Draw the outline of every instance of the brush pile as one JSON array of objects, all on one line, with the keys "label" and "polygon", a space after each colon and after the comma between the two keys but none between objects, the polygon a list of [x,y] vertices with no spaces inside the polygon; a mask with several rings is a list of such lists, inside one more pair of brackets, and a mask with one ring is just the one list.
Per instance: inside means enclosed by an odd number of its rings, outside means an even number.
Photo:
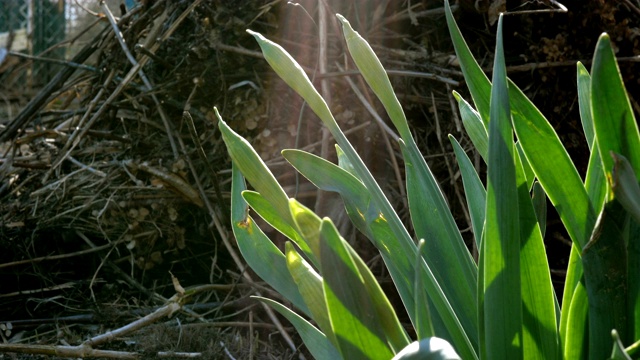
[{"label": "brush pile", "polygon": [[[181,298],[176,303],[199,302],[219,316],[222,309],[247,310],[250,304],[234,305],[233,300],[251,292],[251,287],[222,285],[197,292],[198,300],[179,291],[181,278],[190,284],[232,284],[240,280],[242,263],[233,261],[228,251],[234,251],[228,236],[228,202],[224,171],[231,167],[215,126],[212,108],[217,104],[229,118],[251,120],[258,116],[258,90],[248,85],[261,65],[259,53],[245,49],[256,47],[244,31],[249,27],[267,32],[271,8],[268,2],[240,1],[231,6],[212,1],[147,1],[133,9],[113,8],[113,2],[106,2],[88,12],[93,21],[78,37],[62,45],[76,52],[70,61],[61,61],[60,72],[12,119],[0,119],[0,284],[0,328],[4,339],[13,343],[34,332],[49,333],[38,340],[43,343],[71,342],[69,335],[84,337],[107,330],[103,326],[118,326],[174,301],[176,292]],[[25,75],[20,61],[4,67],[1,84],[14,83]],[[223,347],[214,341],[216,331],[209,331],[208,344],[222,352]],[[237,347],[249,349],[247,343]]]}]

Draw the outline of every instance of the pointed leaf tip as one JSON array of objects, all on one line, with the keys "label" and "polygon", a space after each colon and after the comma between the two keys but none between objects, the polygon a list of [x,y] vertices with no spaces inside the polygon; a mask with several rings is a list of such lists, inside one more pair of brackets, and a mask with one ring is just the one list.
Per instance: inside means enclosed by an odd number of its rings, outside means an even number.
[{"label": "pointed leaf tip", "polygon": [[263,38],[265,37],[261,34],[252,30],[248,29],[246,29],[246,32],[253,36],[257,38]]}]

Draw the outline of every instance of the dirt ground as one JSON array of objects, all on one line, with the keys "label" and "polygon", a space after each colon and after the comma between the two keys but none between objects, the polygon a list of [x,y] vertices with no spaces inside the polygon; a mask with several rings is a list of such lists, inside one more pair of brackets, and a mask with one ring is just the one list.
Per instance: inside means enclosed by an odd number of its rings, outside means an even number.
[{"label": "dirt ground", "polygon": [[[99,6],[91,9],[99,14],[95,30],[78,40],[76,60],[95,69],[71,72],[37,102],[37,93],[18,97],[25,61],[1,69],[0,92],[22,109],[19,116],[0,118],[0,336],[5,344],[76,346],[93,337],[123,327],[160,309],[183,287],[196,293],[185,302],[185,308],[171,318],[149,318],[142,328],[100,344],[99,349],[135,355],[145,359],[160,358],[161,352],[197,353],[208,359],[290,359],[306,352],[288,323],[282,326],[294,339],[291,349],[268,314],[250,296],[258,291],[279,299],[234,256],[238,255],[228,224],[230,163],[214,123],[212,108],[217,105],[226,121],[256,147],[288,192],[332,219],[343,218],[341,205],[330,194],[319,194],[281,162],[280,149],[296,147],[323,154],[321,123],[268,68],[247,28],[259,31],[285,47],[305,68],[327,99],[341,126],[354,129],[349,136],[407,222],[408,216],[392,162],[381,158],[398,157],[398,148],[388,149],[385,138],[360,100],[354,96],[348,77],[361,89],[366,89],[358,76],[344,76],[355,67],[346,55],[340,28],[331,14],[342,13],[371,44],[388,70],[420,146],[471,246],[472,240],[460,179],[446,135],[451,133],[463,144],[482,172],[482,164],[460,127],[452,90],[470,100],[450,42],[440,0],[300,1],[294,5],[283,1],[235,1],[233,7],[224,1],[204,0],[193,2],[152,0],[128,17],[115,6],[110,10],[125,19],[118,23],[127,44],[146,43],[154,30],[160,39],[143,68],[152,85],[148,87],[134,70],[134,79],[120,89],[133,68]],[[578,115],[575,61],[589,65],[599,33],[610,33],[634,110],[637,105],[640,3],[636,0],[560,0],[569,11],[560,13],[557,1],[459,1],[454,8],[459,26],[481,65],[490,72],[495,42],[495,15],[506,8],[504,31],[508,74],[550,120],[583,175],[589,154]],[[561,294],[570,242],[550,204],[545,242],[557,293]],[[393,289],[373,248],[346,223],[339,223],[342,234],[363,254],[390,293]],[[320,58],[318,3],[328,7],[326,56]],[[42,356],[0,354],[0,359],[36,359]],[[372,107],[382,114],[381,106],[364,93]],[[146,52],[134,52],[140,62]]]}]

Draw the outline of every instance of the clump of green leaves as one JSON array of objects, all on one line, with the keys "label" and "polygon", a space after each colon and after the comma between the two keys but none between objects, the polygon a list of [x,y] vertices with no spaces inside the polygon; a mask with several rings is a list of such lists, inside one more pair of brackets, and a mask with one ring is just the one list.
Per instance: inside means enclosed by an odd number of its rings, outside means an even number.
[{"label": "clump of green leaves", "polygon": [[[640,151],[640,136],[607,35],[602,35],[596,48],[591,75],[578,63],[578,90],[582,120],[592,152],[586,177],[583,182],[553,128],[516,85],[507,79],[499,20],[493,78],[490,82],[470,53],[445,1],[449,28],[475,107],[456,94],[465,128],[487,166],[486,189],[463,149],[453,137],[449,136],[461,170],[479,256],[477,265],[466,247],[437,182],[415,144],[402,109],[382,65],[367,42],[339,14],[348,48],[357,68],[385,108],[400,137],[399,144],[405,163],[407,194],[415,234],[410,235],[379,186],[334,119],[329,108],[300,66],[283,48],[251,30],[273,70],[302,97],[330,131],[337,143],[338,165],[300,150],[283,150],[283,157],[320,189],[340,193],[350,220],[380,251],[420,341],[411,341],[370,270],[327,217],[323,219],[294,199],[290,199],[252,147],[219,117],[220,129],[233,162],[232,225],[242,255],[255,272],[293,304],[295,311],[270,299],[261,298],[293,323],[311,353],[318,359],[415,359],[419,358],[450,359],[508,359],[529,358],[552,359],[627,359],[637,346],[623,348],[640,337]],[[551,282],[543,241],[547,196],[556,208],[573,242],[561,310]],[[248,214],[248,207],[288,238],[283,254],[267,237]],[[255,191],[245,189],[244,177],[251,183]]]}]

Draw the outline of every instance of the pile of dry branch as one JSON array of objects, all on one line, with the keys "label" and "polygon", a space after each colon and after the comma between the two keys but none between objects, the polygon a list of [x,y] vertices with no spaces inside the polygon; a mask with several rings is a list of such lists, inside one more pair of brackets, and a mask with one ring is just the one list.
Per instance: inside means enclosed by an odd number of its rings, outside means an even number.
[{"label": "pile of dry branch", "polygon": [[[220,358],[225,351],[238,355],[278,350],[281,340],[254,336],[254,327],[266,334],[280,326],[262,311],[249,323],[234,323],[229,320],[246,319],[256,304],[241,300],[256,291],[228,235],[228,201],[225,172],[230,165],[213,120],[212,105],[219,105],[230,118],[251,119],[257,110],[257,90],[243,84],[253,77],[259,53],[245,49],[245,44],[254,45],[244,31],[249,26],[265,32],[273,3],[249,1],[234,2],[150,0],[132,9],[112,8],[114,2],[103,2],[86,13],[94,19],[78,37],[60,45],[79,48],[71,60],[62,62],[61,70],[54,79],[43,87],[13,119],[1,119],[0,127],[0,329],[4,344],[1,350],[75,357],[140,358],[157,354],[165,356]],[[230,88],[241,88],[246,99],[234,102],[226,98]],[[5,67],[2,78],[15,80],[23,66]],[[155,329],[139,330],[180,311],[181,315]],[[99,350],[99,346],[117,338],[135,345],[108,345],[109,350]],[[191,289],[186,284],[222,284]],[[54,61],[43,56],[29,61]],[[237,328],[251,337],[236,336]],[[228,313],[241,315],[226,319]]]}]

